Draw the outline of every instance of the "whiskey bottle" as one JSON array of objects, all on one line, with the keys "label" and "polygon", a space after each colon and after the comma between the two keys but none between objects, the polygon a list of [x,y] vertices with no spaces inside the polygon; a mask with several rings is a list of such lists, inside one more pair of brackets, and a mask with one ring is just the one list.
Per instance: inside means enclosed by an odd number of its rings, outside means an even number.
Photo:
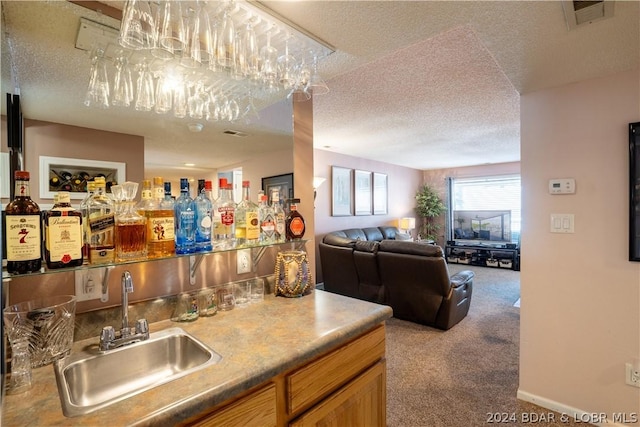
[{"label": "whiskey bottle", "polygon": [[45,258],[48,269],[82,266],[83,262],[83,237],[82,214],[81,212],[73,208],[70,202],[70,194],[67,192],[59,192],[57,195],[57,202],[52,209],[45,213],[44,217],[45,231]]},{"label": "whiskey bottle", "polygon": [[236,226],[235,230],[236,242],[237,247],[253,246],[259,244],[260,234],[260,227],[258,215],[258,207],[250,198],[250,181],[242,181],[243,194],[241,202],[236,206]]},{"label": "whiskey bottle", "polygon": [[146,217],[137,213],[135,206],[135,198],[139,183],[127,181],[121,185],[123,198],[121,202],[121,209],[117,211],[115,219],[116,227],[116,257],[118,261],[137,260],[145,259],[147,255],[147,245],[146,232],[147,230]]},{"label": "whiskey bottle", "polygon": [[189,193],[189,183],[187,178],[180,178],[180,195],[176,201],[174,206],[175,220],[175,238],[176,254],[189,254],[195,252],[196,215],[195,206],[194,202]]},{"label": "whiskey bottle", "polygon": [[297,210],[297,205],[300,201],[300,199],[291,199],[290,211],[286,218],[286,240],[289,241],[302,239],[304,235],[305,231],[305,224],[304,219],[301,214]]},{"label": "whiskey bottle", "polygon": [[285,242],[286,236],[286,218],[284,210],[280,201],[279,195],[279,191],[275,190],[272,193],[272,207],[274,212],[275,232],[275,242],[280,243]]},{"label": "whiskey bottle", "polygon": [[92,180],[87,182],[87,193],[83,199],[80,203],[80,211],[82,216],[83,230],[83,252],[84,264],[89,263],[90,230],[89,228],[88,213],[88,202],[91,197],[95,191],[95,182]]},{"label": "whiskey bottle", "polygon": [[[174,204],[171,194],[171,182],[164,183],[161,177],[154,177],[153,181],[152,199],[145,204],[144,216],[147,218],[147,256],[150,258],[157,258],[170,256],[175,254],[175,235]],[[143,196],[146,197],[143,184]]]},{"label": "whiskey bottle", "polygon": [[6,224],[4,237],[6,241],[7,272],[13,274],[23,274],[40,271],[42,264],[42,239],[41,216],[40,208],[30,197],[29,183],[30,175],[28,171],[15,171],[15,197],[6,207]]},{"label": "whiskey bottle", "polygon": [[106,195],[106,183],[104,177],[96,177],[94,180],[94,192],[87,202],[89,253],[89,264],[100,264],[113,263],[115,260],[115,208],[113,200]]}]

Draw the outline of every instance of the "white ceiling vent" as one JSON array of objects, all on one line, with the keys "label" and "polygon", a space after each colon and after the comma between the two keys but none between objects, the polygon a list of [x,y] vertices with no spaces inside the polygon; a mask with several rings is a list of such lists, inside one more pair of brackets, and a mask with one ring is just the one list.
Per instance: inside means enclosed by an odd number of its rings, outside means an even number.
[{"label": "white ceiling vent", "polygon": [[584,1],[568,1],[564,0],[562,3],[567,25],[569,30],[572,30],[579,26],[586,25],[602,19],[608,18],[613,16],[614,6],[614,0]]}]

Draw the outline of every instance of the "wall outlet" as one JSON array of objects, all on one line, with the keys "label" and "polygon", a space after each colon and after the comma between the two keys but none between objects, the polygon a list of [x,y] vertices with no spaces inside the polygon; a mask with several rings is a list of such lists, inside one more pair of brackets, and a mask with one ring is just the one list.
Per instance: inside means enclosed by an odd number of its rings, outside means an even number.
[{"label": "wall outlet", "polygon": [[251,249],[242,249],[236,251],[237,267],[237,274],[251,273],[252,269]]},{"label": "wall outlet", "polygon": [[107,268],[93,268],[95,269],[79,270],[75,270],[75,286],[77,301],[84,301],[97,299],[101,299],[102,295],[102,285],[106,269]]},{"label": "wall outlet", "polygon": [[626,363],[625,368],[626,366],[625,373],[625,380],[626,384],[636,387],[640,388],[640,368],[631,363]]}]

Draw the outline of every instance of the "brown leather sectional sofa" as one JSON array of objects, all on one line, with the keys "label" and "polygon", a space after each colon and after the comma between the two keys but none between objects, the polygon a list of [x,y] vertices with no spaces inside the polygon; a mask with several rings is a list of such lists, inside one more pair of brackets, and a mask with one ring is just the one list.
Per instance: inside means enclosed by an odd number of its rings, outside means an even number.
[{"label": "brown leather sectional sofa", "polygon": [[470,306],[474,273],[467,270],[450,276],[441,246],[408,241],[394,240],[398,231],[396,227],[373,227],[335,231],[325,235],[319,246],[319,251],[325,290],[347,296],[392,306],[394,317],[447,330],[462,320],[467,314]]}]

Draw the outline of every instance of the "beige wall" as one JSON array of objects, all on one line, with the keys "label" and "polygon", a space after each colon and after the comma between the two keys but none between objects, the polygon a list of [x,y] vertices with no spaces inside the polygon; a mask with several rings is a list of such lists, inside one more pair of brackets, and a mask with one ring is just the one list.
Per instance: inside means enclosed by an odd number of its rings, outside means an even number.
[{"label": "beige wall", "polygon": [[[415,194],[422,182],[422,172],[418,170],[340,154],[316,149],[313,155],[313,162],[314,176],[326,178],[326,180],[317,190],[317,194],[315,202],[315,239],[316,247],[326,233],[337,230],[378,226],[383,225],[397,226],[398,218],[408,216],[415,217]],[[349,216],[331,217],[331,166],[337,166],[387,174],[388,184],[388,215]],[[321,266],[319,256],[316,256],[316,272],[317,282],[322,282]]]},{"label": "beige wall", "polygon": [[[521,157],[523,222],[522,230],[520,372],[519,397],[562,412],[582,411],[612,415],[619,412],[640,414],[640,389],[625,385],[625,362],[640,361],[640,264],[628,261],[628,123],[640,121],[640,72],[637,70],[525,95],[521,99]],[[575,234],[549,233],[551,213],[575,213]],[[574,195],[549,195],[548,179],[575,177],[577,190]]]}]

